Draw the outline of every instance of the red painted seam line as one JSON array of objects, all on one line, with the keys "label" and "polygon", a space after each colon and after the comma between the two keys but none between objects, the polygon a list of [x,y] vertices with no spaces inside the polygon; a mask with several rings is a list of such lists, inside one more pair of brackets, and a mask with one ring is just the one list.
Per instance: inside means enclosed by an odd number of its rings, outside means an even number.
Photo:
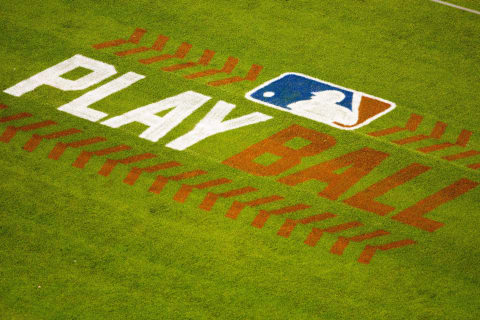
[{"label": "red painted seam line", "polygon": [[194,170],[192,171],[186,172],[178,174],[173,176],[167,177],[169,179],[174,181],[178,181],[190,178],[197,177],[197,176],[206,174],[209,173],[203,170]]},{"label": "red painted seam line", "polygon": [[347,246],[352,242],[360,242],[382,236],[385,236],[390,234],[390,232],[383,230],[379,230],[372,232],[355,236],[351,237],[339,237],[336,243],[331,247],[330,252],[337,255],[342,255]]},{"label": "red painted seam line", "polygon": [[454,143],[457,145],[464,147],[466,147],[470,139],[473,134],[473,132],[463,129],[458,137],[456,142]]},{"label": "red painted seam line", "polygon": [[103,137],[96,137],[92,138],[81,140],[76,141],[68,143],[58,142],[49,154],[48,158],[55,160],[58,160],[63,154],[66,150],[68,148],[79,148],[84,146],[106,141],[107,139]]},{"label": "red painted seam line", "polygon": [[230,74],[234,69],[238,63],[240,59],[233,57],[228,57],[227,60],[224,65],[221,69],[211,69],[191,74],[184,76],[184,78],[189,79],[193,79],[214,75],[219,73],[223,73]]},{"label": "red painted seam line", "polygon": [[254,81],[257,79],[263,68],[263,66],[253,64],[245,77],[235,76],[237,77],[232,77],[224,79],[208,82],[207,85],[214,86],[221,86],[233,83],[244,81]]},{"label": "red painted seam line", "polygon": [[440,139],[443,135],[446,129],[447,125],[446,123],[442,122],[437,122],[431,132],[430,135],[418,135],[392,141],[394,143],[401,145],[409,144],[412,143],[428,139]]},{"label": "red painted seam line", "polygon": [[118,39],[101,43],[92,45],[92,47],[98,50],[110,47],[119,46],[128,43],[138,44],[139,43],[141,39],[147,31],[145,29],[137,28],[136,28],[134,32],[132,34],[127,40],[123,39]]},{"label": "red painted seam line", "polygon": [[215,52],[211,50],[206,49],[203,54],[199,59],[197,62],[190,61],[190,62],[178,64],[161,68],[161,70],[168,72],[171,72],[181,70],[198,66],[206,66],[210,63],[213,58],[215,54]]},{"label": "red painted seam line", "polygon": [[248,193],[254,192],[258,190],[258,189],[250,186],[238,189],[234,189],[223,193],[217,193],[209,192],[205,197],[201,204],[200,203],[199,208],[206,211],[210,211],[218,200],[220,198],[227,198],[239,196]]},{"label": "red painted seam line", "polygon": [[237,219],[242,210],[247,207],[254,207],[273,202],[282,200],[285,198],[284,197],[276,195],[260,198],[245,202],[234,201],[232,205],[228,211],[224,216],[233,219]]},{"label": "red painted seam line", "polygon": [[403,128],[397,126],[377,131],[369,133],[367,133],[371,136],[377,137],[389,135],[399,132],[408,130],[409,131],[416,131],[423,120],[423,116],[422,116],[412,113],[406,124]]},{"label": "red painted seam line", "polygon": [[336,233],[341,232],[346,230],[363,226],[362,222],[357,221],[353,221],[347,223],[336,225],[322,229],[316,228],[312,228],[312,230],[304,242],[306,244],[312,247],[316,245],[325,232],[330,233]]},{"label": "red painted seam line", "polygon": [[112,147],[100,150],[92,151],[83,151],[77,158],[72,165],[73,166],[79,168],[84,168],[85,166],[93,156],[103,156],[109,154],[123,151],[132,149],[130,148],[132,147],[125,145],[120,145],[118,146]]},{"label": "red painted seam line", "polygon": [[308,205],[302,203],[297,205],[289,206],[269,211],[265,210],[261,210],[257,216],[254,219],[251,224],[253,227],[260,228],[258,229],[263,228],[266,223],[272,215],[281,215],[298,211],[307,209],[311,207],[312,206]]},{"label": "red painted seam line", "polygon": [[105,176],[109,176],[113,170],[118,164],[122,164],[126,165],[157,157],[155,154],[149,153],[145,153],[137,155],[136,155],[121,159],[107,159],[102,167],[98,172],[98,174]]},{"label": "red painted seam line", "polygon": [[473,133],[473,132],[463,129],[457,138],[456,142],[454,143],[447,142],[433,145],[425,147],[419,148],[416,150],[426,153],[428,153],[444,149],[455,146],[466,147]]},{"label": "red painted seam line", "polygon": [[74,128],[56,132],[44,135],[41,135],[33,134],[30,140],[26,142],[24,146],[23,145],[23,149],[29,152],[33,152],[38,146],[41,142],[42,140],[47,139],[47,140],[56,139],[67,136],[75,134],[81,133],[84,131]]},{"label": "red painted seam line", "polygon": [[14,138],[18,131],[31,131],[49,126],[56,125],[57,123],[53,121],[49,120],[45,120],[47,121],[43,121],[31,124],[18,127],[10,126],[6,128],[6,129],[0,137],[0,141],[6,143],[8,143]]},{"label": "red painted seam line", "polygon": [[115,55],[123,57],[124,56],[140,53],[153,50],[156,51],[162,51],[164,47],[169,40],[169,37],[160,34],[154,44],[150,47],[144,47],[144,46],[127,50],[123,51],[115,52]]},{"label": "red painted seam line", "polygon": [[160,194],[163,189],[168,182],[169,180],[178,181],[185,179],[196,177],[200,175],[208,174],[207,173],[207,172],[203,170],[192,170],[194,171],[185,172],[174,176],[166,177],[159,175],[151,186],[148,191],[153,193]]},{"label": "red painted seam line", "polygon": [[442,143],[424,147],[419,148],[415,149],[417,150],[424,153],[429,153],[455,146],[456,146],[456,144],[448,142],[444,142],[446,143]]},{"label": "red painted seam line", "polygon": [[480,151],[474,150],[470,150],[468,151],[467,151],[451,155],[442,157],[442,159],[444,159],[448,161],[453,161],[471,157],[475,156],[480,154]]},{"label": "red painted seam line", "polygon": [[377,251],[380,250],[384,251],[398,248],[410,245],[416,244],[416,241],[415,241],[411,239],[403,239],[405,240],[401,240],[382,245],[373,246],[369,245],[365,246],[365,247],[357,261],[364,264],[369,264],[371,260]]},{"label": "red painted seam line", "polygon": [[0,110],[3,109],[9,108],[8,107],[8,106],[2,103],[0,103]]},{"label": "red painted seam line", "polygon": [[480,163],[474,163],[476,164],[471,164],[466,167],[476,170],[480,169]]},{"label": "red painted seam line", "polygon": [[185,201],[193,190],[196,189],[200,189],[200,190],[213,187],[220,185],[227,184],[232,182],[232,180],[225,178],[219,178],[221,179],[217,179],[198,184],[194,185],[191,185],[183,184],[177,193],[174,195],[173,200],[177,201],[178,202],[185,202]]},{"label": "red painted seam line", "polygon": [[166,54],[149,58],[137,60],[141,63],[144,64],[150,64],[175,58],[179,59],[183,59],[188,53],[192,47],[192,45],[188,43],[184,42],[179,46],[177,50],[173,55],[171,54]]},{"label": "red painted seam line", "polygon": [[287,218],[284,224],[282,225],[277,233],[277,235],[287,238],[289,237],[298,224],[306,225],[311,223],[323,221],[329,219],[336,217],[336,215],[328,212],[324,213],[311,216],[306,218],[300,219],[291,219]]},{"label": "red painted seam line", "polygon": [[11,122],[9,121],[19,120],[25,118],[30,117],[33,115],[29,113],[18,113],[20,114],[10,115],[12,116],[7,116],[0,118],[0,123]]},{"label": "red painted seam line", "polygon": [[175,161],[170,162],[163,163],[143,168],[140,168],[136,167],[132,168],[126,177],[123,181],[125,183],[129,185],[134,185],[142,173],[147,172],[147,173],[151,173],[175,167],[181,166],[181,164]]}]

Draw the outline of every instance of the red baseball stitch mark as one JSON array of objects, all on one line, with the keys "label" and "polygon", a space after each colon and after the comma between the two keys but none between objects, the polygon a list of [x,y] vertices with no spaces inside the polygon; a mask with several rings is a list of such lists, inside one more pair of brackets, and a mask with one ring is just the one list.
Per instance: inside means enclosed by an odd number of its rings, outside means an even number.
[{"label": "red baseball stitch mark", "polygon": [[144,47],[144,46],[131,49],[128,50],[115,52],[115,55],[123,57],[124,56],[150,51],[161,51],[165,48],[164,47],[169,40],[169,37],[160,34],[154,44],[150,47]]},{"label": "red baseball stitch mark", "polygon": [[251,224],[253,226],[257,228],[263,228],[265,224],[269,219],[272,215],[281,215],[298,211],[307,209],[311,207],[310,205],[302,204],[296,204],[298,205],[289,206],[273,210],[268,211],[266,210],[261,210],[257,216],[254,219]]},{"label": "red baseball stitch mark", "polygon": [[243,77],[237,76],[219,80],[208,82],[207,85],[214,86],[221,86],[237,82],[246,81],[254,81],[257,79],[263,68],[263,66],[253,64],[245,77]]},{"label": "red baseball stitch mark", "polygon": [[306,225],[311,223],[323,221],[329,219],[336,217],[336,215],[328,212],[324,213],[311,216],[306,218],[298,219],[291,219],[287,218],[284,224],[282,225],[277,233],[277,235],[287,238],[289,237],[298,224]]},{"label": "red baseball stitch mark", "polygon": [[57,160],[63,155],[67,148],[80,148],[84,146],[106,141],[107,139],[103,137],[94,137],[92,138],[86,139],[72,142],[68,143],[65,143],[61,142],[57,143],[50,153],[49,152],[48,158],[55,160]]},{"label": "red baseball stitch mark", "polygon": [[186,172],[178,174],[178,175],[167,177],[159,175],[151,186],[148,191],[154,193],[159,194],[170,180],[174,181],[178,181],[190,178],[196,177],[202,175],[207,174],[207,172],[203,170],[194,170],[192,171]]},{"label": "red baseball stitch mark", "polygon": [[191,50],[192,46],[191,44],[184,42],[178,47],[177,51],[173,54],[165,54],[158,56],[153,57],[144,59],[140,59],[139,62],[143,64],[150,64],[158,62],[176,58],[177,59],[183,59],[188,53]]},{"label": "red baseball stitch mark", "polygon": [[355,228],[363,226],[362,222],[357,221],[354,221],[350,222],[333,226],[322,229],[316,228],[312,228],[312,230],[304,242],[306,244],[313,247],[316,246],[316,245],[321,238],[325,232],[328,233],[336,233]]},{"label": "red baseball stitch mark", "polygon": [[233,57],[228,57],[227,60],[224,65],[221,69],[211,69],[191,74],[184,76],[184,78],[189,79],[194,79],[223,73],[230,74],[234,69],[238,63],[240,59]]},{"label": "red baseball stitch mark", "polygon": [[399,132],[404,131],[412,131],[412,132],[416,131],[423,120],[423,117],[419,115],[412,113],[405,126],[406,127],[400,127],[396,126],[389,128],[373,132],[367,133],[371,136],[377,137],[389,135]]},{"label": "red baseball stitch mark", "polygon": [[49,120],[45,120],[47,121],[43,121],[31,124],[18,127],[10,126],[9,125],[0,137],[0,141],[6,143],[8,143],[14,138],[18,131],[24,131],[24,132],[36,130],[42,128],[49,126],[56,125],[57,123],[53,121]]},{"label": "red baseball stitch mark", "polygon": [[378,237],[383,236],[389,235],[391,233],[390,232],[383,230],[378,230],[373,232],[372,232],[354,236],[350,237],[346,237],[340,236],[334,245],[331,247],[330,252],[337,255],[342,255],[344,251],[348,246],[351,242],[361,242]]},{"label": "red baseball stitch mark", "polygon": [[118,146],[112,147],[100,150],[92,151],[83,151],[77,158],[72,165],[73,166],[79,168],[84,168],[85,166],[93,156],[102,156],[127,150],[131,150],[131,147],[126,145],[120,145]]},{"label": "red baseball stitch mark", "polygon": [[203,54],[199,59],[197,62],[190,61],[190,62],[172,65],[172,66],[163,67],[161,70],[168,72],[172,72],[198,66],[206,66],[210,63],[213,58],[215,54],[215,52],[211,50],[206,49]]},{"label": "red baseball stitch mark", "polygon": [[470,168],[476,170],[480,169],[480,163],[474,163],[476,164],[471,164],[467,166]]},{"label": "red baseball stitch mark", "polygon": [[444,149],[455,146],[466,147],[473,133],[473,132],[463,129],[457,138],[456,142],[454,143],[447,142],[433,145],[425,147],[419,148],[416,150],[426,153],[428,153]]},{"label": "red baseball stitch mark", "polygon": [[180,162],[172,161],[155,165],[143,168],[134,167],[131,170],[123,181],[125,183],[130,185],[134,185],[142,173],[147,172],[147,173],[151,173],[175,167],[181,166]]},{"label": "red baseball stitch mark", "polygon": [[18,113],[20,114],[10,115],[12,116],[7,116],[0,118],[0,123],[11,122],[9,121],[19,120],[25,118],[30,117],[33,115],[29,113]]},{"label": "red baseball stitch mark", "polygon": [[364,264],[369,264],[371,260],[375,254],[378,250],[384,251],[398,248],[414,244],[418,243],[417,242],[411,239],[405,239],[386,244],[373,246],[371,245],[367,245],[362,252],[358,260],[357,261]]},{"label": "red baseball stitch mark", "polygon": [[[467,158],[472,157],[479,155],[480,155],[480,151],[474,150],[470,150],[468,151],[462,152],[455,154],[442,157],[442,159],[444,159],[448,161],[454,161]],[[473,163],[475,164],[470,164],[466,167],[476,170],[480,168],[480,163]]]},{"label": "red baseball stitch mark", "polygon": [[221,193],[215,193],[209,192],[205,197],[201,204],[200,203],[199,208],[206,211],[210,211],[218,200],[220,198],[228,198],[242,195],[248,193],[257,191],[258,189],[248,186],[247,187],[236,189]]},{"label": "red baseball stitch mark", "polygon": [[468,150],[470,151],[467,151],[455,154],[442,157],[444,159],[448,161],[453,161],[466,158],[475,156],[480,154],[480,151],[472,150]]},{"label": "red baseball stitch mark", "polygon": [[285,199],[284,198],[284,197],[277,195],[273,195],[266,197],[260,198],[245,202],[234,201],[232,205],[228,211],[225,216],[226,217],[233,219],[237,219],[242,210],[247,207],[254,207]]},{"label": "red baseball stitch mark", "polygon": [[149,153],[145,153],[137,155],[136,155],[121,159],[107,159],[102,167],[97,173],[106,177],[110,175],[113,170],[118,164],[122,164],[126,165],[157,157],[155,154]]},{"label": "red baseball stitch mark", "polygon": [[[17,120],[33,116],[29,113],[20,113],[18,114],[2,117],[0,119],[0,123],[4,123]],[[0,103],[0,110],[7,109],[8,107],[7,105],[3,104]]]},{"label": "red baseball stitch mark", "polygon": [[118,39],[101,43],[92,45],[92,47],[98,50],[99,49],[103,49],[105,48],[118,46],[129,43],[138,44],[144,35],[147,31],[145,29],[137,28],[136,28],[134,32],[132,34],[127,40],[123,39]]},{"label": "red baseball stitch mark", "polygon": [[44,139],[50,140],[59,138],[79,133],[81,133],[84,131],[74,128],[56,132],[44,135],[33,134],[30,140],[26,142],[24,146],[23,145],[23,149],[29,152],[33,152],[39,145]]},{"label": "red baseball stitch mark", "polygon": [[221,178],[217,179],[201,183],[194,185],[183,184],[177,193],[174,195],[173,200],[177,201],[178,202],[185,202],[185,201],[193,190],[196,189],[202,190],[220,185],[227,184],[232,182],[232,180],[225,178]]},{"label": "red baseball stitch mark", "polygon": [[423,134],[409,137],[397,140],[392,141],[392,142],[397,144],[402,145],[408,144],[424,140],[431,139],[440,139],[443,135],[446,129],[447,125],[446,123],[441,122],[437,122],[432,130],[432,131],[429,136]]}]

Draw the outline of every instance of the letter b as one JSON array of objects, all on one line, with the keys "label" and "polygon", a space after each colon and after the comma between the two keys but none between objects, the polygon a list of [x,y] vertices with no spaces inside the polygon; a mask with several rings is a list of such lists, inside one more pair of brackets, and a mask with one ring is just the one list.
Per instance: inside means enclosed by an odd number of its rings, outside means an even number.
[{"label": "letter b", "polygon": [[[336,144],[335,140],[332,136],[296,125],[293,125],[285,129],[235,155],[222,163],[259,176],[272,176],[277,175],[299,164],[302,158],[316,155],[330,148]],[[281,157],[280,159],[268,165],[264,165],[254,162],[255,159],[264,154],[269,153]],[[311,143],[298,149],[295,149],[285,146],[285,143],[297,137],[302,138],[310,141]]]}]

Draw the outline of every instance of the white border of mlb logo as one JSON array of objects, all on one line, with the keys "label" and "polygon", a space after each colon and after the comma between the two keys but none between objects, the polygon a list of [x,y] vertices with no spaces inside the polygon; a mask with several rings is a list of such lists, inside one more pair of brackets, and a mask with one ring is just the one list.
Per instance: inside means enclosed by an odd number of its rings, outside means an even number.
[{"label": "white border of mlb logo", "polygon": [[291,75],[295,75],[307,78],[312,80],[319,81],[326,84],[343,89],[349,91],[353,92],[354,96],[360,96],[360,98],[363,96],[380,101],[385,103],[390,104],[390,107],[383,111],[369,118],[360,124],[349,127],[340,126],[333,123],[326,123],[322,122],[295,114],[296,115],[319,123],[323,123],[336,128],[343,130],[354,130],[364,126],[368,124],[395,109],[396,104],[390,101],[371,95],[355,90],[348,88],[326,81],[306,75],[301,73],[292,72],[288,72],[282,74],[279,76],[266,82],[255,88],[251,90],[245,94],[245,98],[253,102],[268,106],[278,110],[293,114],[287,109],[259,100],[255,98],[251,97],[252,94],[261,89],[276,81],[281,79],[286,76]]}]

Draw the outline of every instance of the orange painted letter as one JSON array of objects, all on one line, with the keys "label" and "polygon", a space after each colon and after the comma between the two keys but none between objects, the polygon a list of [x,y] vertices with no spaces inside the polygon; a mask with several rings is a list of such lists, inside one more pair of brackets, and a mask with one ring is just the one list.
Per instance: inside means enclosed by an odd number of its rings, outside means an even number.
[{"label": "orange painted letter", "polygon": [[[335,145],[336,141],[332,136],[296,125],[291,126],[252,146],[224,161],[223,164],[260,176],[272,176],[277,175],[299,164],[302,158],[318,154],[330,148]],[[268,165],[263,165],[255,162],[254,160],[264,154],[272,154],[282,158]],[[299,149],[294,149],[286,146],[283,144],[297,137],[302,138],[311,142]]]},{"label": "orange painted letter", "polygon": [[[293,186],[309,180],[317,180],[328,184],[326,188],[317,195],[333,200],[335,200],[382,162],[389,154],[369,148],[364,148],[347,154],[342,156],[313,166],[301,171],[279,179],[278,181],[285,184]],[[338,174],[335,171],[346,167],[350,167],[342,173]]]},{"label": "orange painted letter", "polygon": [[412,206],[400,212],[392,217],[393,219],[429,232],[433,232],[443,226],[443,223],[422,217],[426,214],[441,205],[454,199],[476,187],[480,183],[464,178],[457,181],[434,194],[421,200]]},{"label": "orange painted letter", "polygon": [[344,201],[351,206],[377,214],[383,216],[391,212],[395,209],[393,206],[376,201],[375,198],[379,197],[391,190],[411,180],[430,169],[430,167],[416,163],[414,163],[404,168],[392,175],[372,185],[366,189],[357,193]]}]

